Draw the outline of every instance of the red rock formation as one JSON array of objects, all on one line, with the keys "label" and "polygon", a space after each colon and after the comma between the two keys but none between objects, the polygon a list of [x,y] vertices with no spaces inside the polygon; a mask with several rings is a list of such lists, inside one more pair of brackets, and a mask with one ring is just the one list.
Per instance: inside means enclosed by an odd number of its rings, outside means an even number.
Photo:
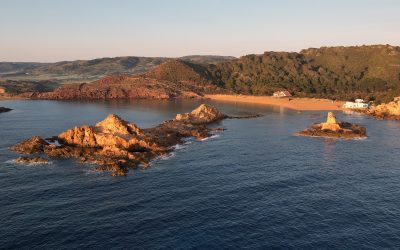
[{"label": "red rock formation", "polygon": [[40,93],[36,95],[36,98],[43,99],[159,99],[182,98],[201,98],[205,88],[211,87],[216,89],[216,87],[210,84],[201,85],[197,86],[192,84],[185,84],[140,76],[135,76],[119,75],[117,76],[107,76],[91,83],[71,84],[66,84],[58,88],[52,92]]},{"label": "red rock formation", "polygon": [[220,112],[214,107],[205,105],[206,104],[201,104],[201,105],[190,113],[181,114],[177,114],[175,119],[179,121],[183,121],[188,122],[194,124],[204,124],[217,121],[227,117],[226,115]]},{"label": "red rock formation", "polygon": [[375,117],[379,119],[383,119],[400,120],[400,97],[396,97],[392,102],[382,104],[375,106],[370,107],[367,111],[367,114]]},{"label": "red rock formation", "polygon": [[363,138],[367,137],[365,128],[359,125],[346,122],[341,122],[337,123],[334,114],[330,111],[327,116],[327,122],[317,124],[295,134],[299,136],[322,137],[335,138],[350,139]]},{"label": "red rock formation", "polygon": [[141,129],[134,124],[123,120],[119,117],[113,114],[108,115],[104,120],[99,122],[94,126],[90,126],[84,125],[70,129],[58,135],[57,139],[62,144],[61,146],[51,145],[44,140],[36,136],[22,142],[12,147],[12,149],[22,154],[45,153],[51,157],[71,157],[76,158],[83,162],[94,162],[100,165],[99,170],[111,170],[113,175],[125,175],[129,168],[134,168],[141,164],[147,166],[150,160],[156,156],[169,153],[172,149],[171,146],[182,143],[182,138],[187,137],[194,137],[200,139],[210,136],[211,130],[204,125],[227,117],[212,106],[202,105],[188,114],[176,116],[185,118],[166,121],[163,123],[153,128]]}]

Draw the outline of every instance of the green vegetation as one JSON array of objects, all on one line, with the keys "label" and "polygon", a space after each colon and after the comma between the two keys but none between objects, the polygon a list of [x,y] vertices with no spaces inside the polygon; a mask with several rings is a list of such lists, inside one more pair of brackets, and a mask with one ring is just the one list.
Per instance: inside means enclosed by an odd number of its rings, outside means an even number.
[{"label": "green vegetation", "polygon": [[231,57],[211,56],[189,56],[178,59],[137,57],[104,58],[86,61],[78,61],[51,63],[0,63],[0,79],[10,79],[19,81],[9,82],[5,85],[5,80],[0,86],[5,86],[9,93],[18,93],[22,90],[35,90],[40,92],[55,87],[53,83],[82,82],[91,82],[106,75],[122,74],[137,75],[178,84],[186,89],[195,88],[203,89],[206,93],[218,93],[222,91],[256,95],[271,95],[275,90],[288,89],[294,96],[303,97],[314,97],[347,100],[358,98],[380,102],[387,102],[400,95],[400,48],[388,45],[376,45],[372,46],[334,47],[311,48],[303,50],[299,53],[290,52],[266,52],[261,55],[249,55],[236,59]]},{"label": "green vegetation", "polygon": [[[138,57],[128,56],[126,57],[102,58],[91,60],[87,60],[65,61],[53,63],[24,63],[0,62],[0,80],[15,80],[38,81],[47,80],[56,81],[60,83],[85,82],[96,80],[106,75],[121,74],[128,74],[133,75],[138,74],[142,74],[171,59],[168,58],[156,57]],[[199,64],[203,64],[216,63],[233,59],[233,57],[215,56],[187,56],[181,58],[182,61],[193,62]]]},{"label": "green vegetation", "polygon": [[360,98],[385,102],[400,94],[400,48],[387,45],[378,45],[374,46],[348,47],[328,47],[304,50],[299,53],[275,52],[266,52],[262,55],[249,55],[235,60],[208,67],[215,83],[221,87],[240,93],[258,95],[269,95],[279,89],[287,89],[296,96],[321,97],[326,98],[348,100]]},{"label": "green vegetation", "polygon": [[0,88],[4,89],[5,90],[7,94],[16,95],[24,93],[33,92],[45,92],[54,90],[55,88],[59,86],[57,83],[50,81],[20,81],[7,80],[3,81],[0,81]]}]

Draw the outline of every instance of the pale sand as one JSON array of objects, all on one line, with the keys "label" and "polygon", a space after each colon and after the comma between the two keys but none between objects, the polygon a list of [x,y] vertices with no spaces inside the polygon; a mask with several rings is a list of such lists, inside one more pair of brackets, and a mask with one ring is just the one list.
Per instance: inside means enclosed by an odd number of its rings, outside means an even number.
[{"label": "pale sand", "polygon": [[290,102],[288,98],[276,98],[269,96],[260,96],[238,95],[224,95],[218,94],[216,95],[206,95],[205,97],[212,100],[226,101],[233,102],[248,103],[261,104],[281,106],[287,108],[295,110],[308,111],[315,110],[342,110],[342,105],[345,103],[341,101],[332,102],[334,101],[326,99],[306,98],[291,98]]}]

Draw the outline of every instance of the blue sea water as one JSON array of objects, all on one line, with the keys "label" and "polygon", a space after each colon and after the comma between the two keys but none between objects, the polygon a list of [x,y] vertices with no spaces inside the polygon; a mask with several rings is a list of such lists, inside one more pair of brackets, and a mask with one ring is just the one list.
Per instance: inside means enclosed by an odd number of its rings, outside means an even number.
[{"label": "blue sea water", "polygon": [[0,106],[11,107],[13,111],[0,114],[0,248],[7,249],[264,249],[400,249],[400,122],[375,120],[361,115],[345,115],[337,112],[338,119],[363,124],[367,129],[369,139],[351,141],[316,138],[297,137],[292,134],[326,118],[324,112],[297,112],[277,107],[211,102],[224,112],[233,115],[261,113],[263,117],[253,119],[225,120],[217,125],[227,129],[214,137],[203,141],[190,140],[178,148],[171,157],[154,160],[150,169],[132,171],[125,177],[113,177],[106,173],[93,172],[93,165],[82,165],[70,160],[54,160],[51,164],[30,166],[12,163],[18,155],[7,149],[12,145],[33,135],[46,137],[55,135],[75,125],[94,124],[112,112],[142,127],[150,127],[179,113],[190,111],[198,105],[198,101],[130,101],[108,102],[14,101],[1,101]]}]

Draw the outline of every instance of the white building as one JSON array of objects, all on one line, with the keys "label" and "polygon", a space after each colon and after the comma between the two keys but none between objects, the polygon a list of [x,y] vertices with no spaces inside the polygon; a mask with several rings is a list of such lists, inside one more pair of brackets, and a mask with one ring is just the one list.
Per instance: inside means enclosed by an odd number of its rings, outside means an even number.
[{"label": "white building", "polygon": [[365,109],[369,107],[369,104],[364,102],[364,100],[362,99],[356,99],[355,102],[346,102],[343,106],[343,108],[348,109]]}]

